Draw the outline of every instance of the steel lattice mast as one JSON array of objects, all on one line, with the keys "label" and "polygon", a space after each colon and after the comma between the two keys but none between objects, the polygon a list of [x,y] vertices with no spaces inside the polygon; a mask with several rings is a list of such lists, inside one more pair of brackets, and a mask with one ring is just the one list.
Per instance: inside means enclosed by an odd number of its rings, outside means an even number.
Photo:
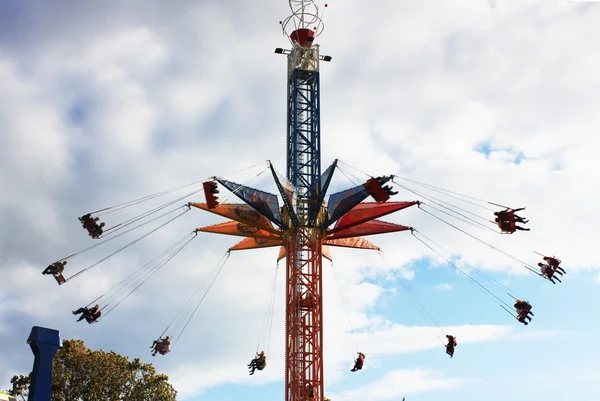
[{"label": "steel lattice mast", "polygon": [[[294,207],[299,223],[290,231],[287,243],[286,283],[286,400],[307,399],[301,394],[310,386],[319,400],[323,391],[323,379],[322,346],[323,342],[322,277],[322,229],[309,221],[309,210],[317,196],[317,185],[320,174],[319,71],[319,58],[318,45],[303,47],[301,42],[295,41],[288,57],[288,116],[287,149],[287,178],[297,190]],[[317,301],[312,307],[302,307],[299,302],[310,295]]]},{"label": "steel lattice mast", "polygon": [[[297,191],[293,206],[297,220],[290,231],[287,240],[286,279],[286,362],[285,367],[286,401],[305,400],[312,396],[319,400],[323,399],[323,321],[322,294],[322,242],[323,230],[309,212],[319,197],[321,167],[320,140],[319,45],[312,42],[322,29],[322,25],[317,6],[311,1],[290,1],[292,15],[282,23],[285,34],[287,26],[292,25],[296,28],[289,36],[292,46],[291,51],[287,52],[288,63],[287,80],[287,178]],[[301,302],[308,299],[315,300],[310,306]]]},{"label": "steel lattice mast", "polygon": [[[189,203],[194,206],[228,218],[227,222],[197,229],[201,231],[248,237],[229,250],[242,250],[280,246],[278,261],[286,257],[285,401],[324,401],[322,257],[332,260],[328,246],[380,250],[361,236],[410,230],[411,228],[375,219],[417,204],[417,202],[386,202],[393,193],[390,187],[382,187],[393,176],[373,178],[361,185],[330,195],[326,208],[324,199],[330,182],[337,165],[337,159],[322,174],[320,148],[320,102],[319,69],[320,61],[331,61],[331,57],[319,55],[319,46],[312,42],[324,30],[318,7],[313,0],[288,0],[293,14],[282,22],[283,31],[291,43],[291,50],[276,48],[275,53],[287,55],[287,156],[286,177],[280,176],[269,162],[271,171],[284,205],[280,207],[277,195],[219,178],[204,183],[207,204]],[[241,204],[220,204],[217,199],[217,181],[245,202]],[[362,203],[370,195],[377,202]]]}]

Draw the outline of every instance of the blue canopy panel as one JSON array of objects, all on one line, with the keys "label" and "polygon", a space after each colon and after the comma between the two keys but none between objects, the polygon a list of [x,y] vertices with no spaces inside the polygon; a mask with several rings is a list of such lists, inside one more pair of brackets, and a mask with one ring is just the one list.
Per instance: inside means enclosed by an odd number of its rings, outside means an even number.
[{"label": "blue canopy panel", "polygon": [[289,215],[292,222],[295,226],[299,226],[299,222],[296,214],[293,208],[294,189],[291,183],[277,171],[276,171],[273,166],[269,161],[269,164],[274,180],[279,191],[283,199],[284,203]]},{"label": "blue canopy panel", "polygon": [[327,208],[328,218],[324,225],[321,227],[325,228],[332,224],[360,203],[370,195],[364,185],[361,185],[356,187],[340,192],[331,195],[329,199]]},{"label": "blue canopy panel", "polygon": [[311,190],[311,200],[313,200],[308,212],[309,220],[309,225],[312,226],[316,219],[320,210],[321,206],[332,178],[334,172],[337,165],[337,158],[326,170],[319,178]]},{"label": "blue canopy panel", "polygon": [[268,219],[277,225],[281,228],[284,228],[278,201],[277,196],[263,191],[225,180],[218,179],[219,183],[220,183],[229,190]]}]

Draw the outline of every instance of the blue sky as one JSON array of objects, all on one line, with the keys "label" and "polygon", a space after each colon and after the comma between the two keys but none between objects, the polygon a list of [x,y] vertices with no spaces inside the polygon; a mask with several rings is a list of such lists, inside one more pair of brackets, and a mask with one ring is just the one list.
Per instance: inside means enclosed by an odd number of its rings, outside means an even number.
[{"label": "blue sky", "polygon": [[[417,307],[376,252],[333,249],[334,269],[325,261],[326,394],[336,401],[435,400],[596,400],[600,391],[600,356],[594,341],[600,322],[595,310],[600,301],[600,268],[595,257],[598,205],[600,104],[599,5],[553,0],[460,0],[441,4],[436,1],[381,1],[375,6],[353,0],[330,2],[320,40],[321,52],[334,58],[321,66],[322,165],[327,167],[335,157],[370,175],[395,174],[501,204],[525,206],[531,232],[505,237],[467,227],[472,234],[533,265],[538,261],[532,250],[558,254],[568,271],[562,284],[553,285],[529,273],[515,261],[454,230],[414,207],[383,219],[412,226],[532,302],[536,317],[525,328],[407,232],[371,237],[395,269],[403,272],[429,306],[435,322],[459,337],[455,358],[449,360],[436,336],[442,333]],[[77,324],[70,311],[93,300],[194,228],[220,222],[221,218],[196,210],[61,288],[39,272],[49,263],[91,244],[75,216],[217,174],[242,183],[257,175],[270,159],[279,171],[285,171],[286,61],[272,50],[289,45],[278,23],[290,13],[286,2],[259,1],[108,1],[93,4],[67,0],[57,3],[9,0],[0,2],[0,270],[0,388],[8,387],[11,374],[30,372],[33,359],[25,340],[33,324],[60,329],[63,338],[81,338],[91,348],[111,350],[149,362],[169,375],[182,400],[203,401],[278,399],[283,396],[283,276],[279,275],[268,369],[248,378],[246,366],[262,338],[259,331],[270,293],[277,249],[233,254],[171,355],[151,358],[148,348],[222,256],[239,239],[203,234],[98,325]],[[69,262],[75,272],[108,253],[100,247]],[[355,346],[368,355],[364,371],[350,373]],[[145,211],[140,205],[106,217],[112,224]],[[273,191],[273,184],[264,173],[251,185]],[[352,185],[338,170],[333,190]],[[417,196],[401,189],[395,200],[414,200]],[[347,318],[338,288],[346,300]]]}]

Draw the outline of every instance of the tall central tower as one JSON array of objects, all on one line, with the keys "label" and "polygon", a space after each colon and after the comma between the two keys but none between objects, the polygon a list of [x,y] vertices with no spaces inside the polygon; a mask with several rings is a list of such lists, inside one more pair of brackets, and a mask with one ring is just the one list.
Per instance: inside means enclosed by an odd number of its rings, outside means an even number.
[{"label": "tall central tower", "polygon": [[318,7],[313,1],[289,0],[292,15],[282,22],[283,31],[289,38],[292,46],[290,51],[277,50],[288,55],[287,83],[287,178],[295,189],[295,197],[292,201],[296,222],[287,220],[291,228],[287,239],[286,278],[286,401],[323,400],[323,360],[322,251],[323,229],[316,223],[321,205],[315,204],[321,198],[319,181],[321,174],[320,139],[319,81],[319,46],[313,42],[323,29]]}]

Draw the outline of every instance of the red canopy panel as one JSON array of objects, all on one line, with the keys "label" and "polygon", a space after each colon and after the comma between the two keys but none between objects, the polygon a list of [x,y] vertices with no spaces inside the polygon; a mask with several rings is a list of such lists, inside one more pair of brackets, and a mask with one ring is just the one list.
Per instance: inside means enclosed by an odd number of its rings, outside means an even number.
[{"label": "red canopy panel", "polygon": [[357,205],[338,220],[334,228],[328,231],[328,234],[343,230],[394,212],[417,204],[417,201],[406,202],[366,203],[361,203]]},{"label": "red canopy panel", "polygon": [[253,208],[245,204],[221,204],[212,209],[208,209],[207,204],[201,203],[191,203],[190,205],[210,212],[248,225],[255,226],[270,232],[276,233],[280,231],[272,226],[269,220]]},{"label": "red canopy panel", "polygon": [[270,239],[277,239],[281,241],[281,236],[271,232],[264,230],[252,225],[250,225],[235,221],[228,221],[220,224],[199,228],[199,231],[223,234]]},{"label": "red canopy panel", "polygon": [[246,238],[231,248],[230,249],[231,251],[253,249],[270,247],[282,245],[283,241],[282,240],[259,238]]},{"label": "red canopy panel", "polygon": [[332,239],[338,239],[347,238],[370,235],[410,230],[412,228],[405,226],[378,220],[373,220],[352,226],[349,228],[329,234],[326,238],[327,240]]},{"label": "red canopy panel", "polygon": [[381,249],[367,240],[361,237],[357,237],[355,238],[331,239],[325,240],[324,244],[331,246],[355,248],[366,249],[379,250]]}]

